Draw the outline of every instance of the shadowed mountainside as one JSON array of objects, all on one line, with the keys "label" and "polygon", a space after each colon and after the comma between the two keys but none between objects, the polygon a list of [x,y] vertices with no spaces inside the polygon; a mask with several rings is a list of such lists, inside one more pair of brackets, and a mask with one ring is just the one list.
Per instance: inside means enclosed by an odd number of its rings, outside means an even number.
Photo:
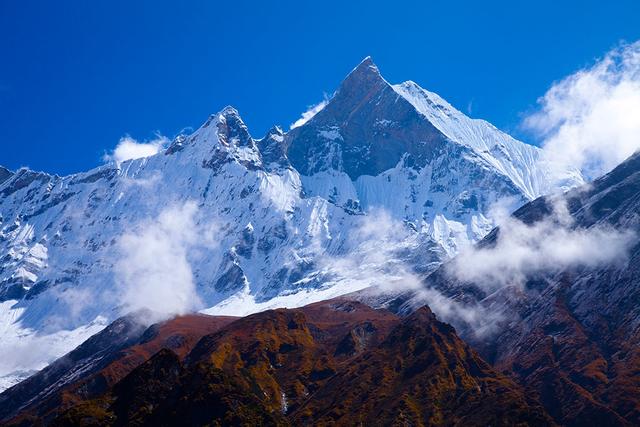
[{"label": "shadowed mountainside", "polygon": [[[529,275],[522,284],[515,283],[496,289],[492,284],[460,281],[448,273],[448,264],[440,268],[427,279],[426,283],[456,301],[486,308],[492,312],[500,310],[506,319],[498,325],[497,332],[488,338],[475,336],[469,325],[454,322],[462,337],[469,342],[498,370],[512,375],[542,404],[558,423],[565,425],[640,425],[640,289],[640,153],[636,153],[606,175],[590,184],[571,191],[562,196],[572,221],[567,230],[587,232],[594,229],[629,232],[633,237],[626,258],[603,264],[576,266]],[[531,227],[552,217],[557,200],[552,197],[543,197],[525,205],[514,213],[514,217]],[[478,249],[494,248],[503,236],[501,228],[497,228],[478,244]],[[399,311],[410,311],[414,302],[411,295],[403,295],[394,302]],[[603,241],[598,251],[610,250]]]},{"label": "shadowed mountainside", "polygon": [[[452,327],[438,321],[426,306],[404,320],[386,310],[376,310],[358,302],[336,299],[296,309],[270,310],[233,321],[204,336],[187,353],[184,344],[170,349],[165,338],[163,348],[141,364],[113,361],[110,366],[120,368],[119,373],[128,373],[85,399],[76,392],[74,401],[58,398],[56,409],[36,401],[9,423],[15,425],[43,422],[52,425],[240,425],[351,425],[362,423],[369,425],[547,425],[551,422],[539,405],[528,400],[518,385],[493,369],[459,338]],[[214,329],[221,325],[213,317],[191,316],[188,325],[204,322]],[[182,317],[146,330],[174,330],[176,323],[185,323]],[[67,388],[76,391],[91,382],[81,376]],[[122,355],[145,354],[136,343]],[[112,367],[90,377],[107,377]]]}]

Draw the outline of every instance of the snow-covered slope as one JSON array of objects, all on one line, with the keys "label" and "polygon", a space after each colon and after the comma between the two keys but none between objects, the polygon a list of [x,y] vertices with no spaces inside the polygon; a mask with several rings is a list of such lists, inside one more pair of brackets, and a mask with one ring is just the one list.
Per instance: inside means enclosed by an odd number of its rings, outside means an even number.
[{"label": "snow-covered slope", "polygon": [[470,120],[438,97],[409,83],[391,87],[368,58],[349,75],[328,105],[307,123],[286,133],[275,126],[263,139],[253,139],[235,109],[228,107],[209,118],[194,134],[178,137],[166,150],[151,157],[104,165],[88,172],[61,177],[25,169],[0,172],[0,355],[14,354],[0,365],[0,387],[5,387],[62,354],[127,310],[172,300],[171,309],[201,308],[210,313],[239,315],[275,306],[295,306],[383,283],[406,281],[407,272],[428,273],[462,246],[481,239],[494,225],[488,213],[492,204],[508,196],[519,205],[549,189],[537,149],[515,140],[485,122]]},{"label": "snow-covered slope", "polygon": [[[511,197],[514,207],[552,191],[548,167],[541,158],[540,149],[516,140],[485,121],[470,119],[434,93],[426,91],[413,82],[390,85],[368,57],[350,73],[329,103],[303,126],[294,129],[285,136],[290,161],[302,175],[305,193],[322,197],[348,209],[369,210],[374,207],[383,207],[397,219],[410,222],[416,229],[427,234],[444,247],[449,255],[455,254],[461,246],[476,241],[494,226],[487,214],[498,200]],[[573,172],[563,184],[568,188],[583,182],[579,173]]]},{"label": "snow-covered slope", "polygon": [[471,119],[457,110],[438,95],[420,88],[416,83],[409,81],[398,85],[393,85],[394,90],[407,100],[441,132],[448,138],[471,149],[487,164],[501,174],[505,176],[528,198],[533,198],[551,191],[549,180],[545,178],[548,174],[543,165],[539,164],[539,149],[533,146],[525,144],[502,132],[489,123],[483,120]]}]

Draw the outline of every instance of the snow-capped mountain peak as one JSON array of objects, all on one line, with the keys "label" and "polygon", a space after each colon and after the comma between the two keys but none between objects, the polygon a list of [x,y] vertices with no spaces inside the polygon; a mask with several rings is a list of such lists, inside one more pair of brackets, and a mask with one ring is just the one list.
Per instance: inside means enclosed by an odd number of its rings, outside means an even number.
[{"label": "snow-capped mountain peak", "polygon": [[362,175],[376,175],[394,167],[404,155],[408,154],[424,165],[438,148],[442,146],[443,138],[437,130],[419,115],[409,103],[399,98],[389,83],[384,80],[369,57],[349,74],[326,106],[304,125],[291,130],[287,136],[290,160],[303,175],[311,175],[319,171],[336,170],[344,172],[353,180]]},{"label": "snow-capped mountain peak", "polygon": [[388,85],[380,73],[379,69],[374,63],[371,57],[367,56],[361,63],[352,70],[343,81],[337,92],[336,96],[341,96],[355,98],[364,99],[369,95],[383,87]]},{"label": "snow-capped mountain peak", "polygon": [[256,142],[251,136],[248,129],[235,108],[227,106],[218,113],[211,115],[198,130],[189,136],[178,136],[164,154],[172,155],[183,150],[196,161],[202,162],[202,166],[212,169],[222,164],[235,161],[252,168],[260,168],[262,164],[260,151]]},{"label": "snow-capped mountain peak", "polygon": [[[524,203],[549,188],[537,149],[511,138],[487,123],[467,117],[438,97],[412,83],[389,85],[370,58],[366,58],[347,77],[325,107],[304,124],[285,133],[275,126],[261,139],[254,139],[235,108],[227,107],[207,119],[193,134],[177,136],[166,150],[155,155],[102,166],[84,173],[61,177],[23,169],[14,173],[0,168],[0,353],[22,339],[44,339],[51,352],[0,373],[0,380],[6,384],[75,346],[80,340],[131,305],[122,286],[133,286],[143,304],[152,303],[157,280],[150,284],[148,293],[137,288],[148,277],[175,277],[176,266],[182,266],[185,280],[168,283],[188,287],[186,295],[197,296],[209,313],[243,314],[278,306],[297,306],[379,284],[397,283],[408,272],[428,273],[462,246],[478,241],[494,227],[489,208],[505,196]],[[139,244],[145,248],[160,248],[169,261],[149,257],[150,265],[125,264],[131,254],[121,245],[148,236],[154,245]],[[182,228],[176,232],[170,220],[176,216]],[[214,227],[215,238],[204,239]]]},{"label": "snow-capped mountain peak", "polygon": [[[422,168],[456,143],[486,167],[502,175],[529,200],[552,189],[546,177],[546,166],[541,160],[539,149],[516,140],[485,121],[469,118],[436,94],[425,90],[411,81],[392,86],[383,77],[371,58],[367,57],[349,74],[326,106],[305,124],[290,131],[287,137],[291,162],[304,175],[312,175],[324,171],[344,171],[353,181],[363,175],[375,176],[394,167],[407,155],[415,167]],[[581,179],[577,175],[574,183],[570,181],[569,186],[579,184]]]},{"label": "snow-capped mountain peak", "polygon": [[286,153],[285,135],[282,129],[278,126],[273,126],[263,138],[257,141],[258,147],[262,157],[263,163],[266,168],[278,167],[286,167],[290,166]]},{"label": "snow-capped mountain peak", "polygon": [[218,137],[222,144],[226,144],[235,145],[239,147],[250,147],[255,149],[256,147],[247,127],[242,120],[237,110],[233,107],[227,106],[219,113],[218,117],[219,117],[217,125],[219,130]]},{"label": "snow-capped mountain peak", "polygon": [[[452,254],[460,244],[475,241],[491,222],[486,218],[490,207],[498,198],[511,197],[523,203],[552,190],[552,185],[547,178],[548,169],[538,148],[516,140],[485,121],[469,118],[436,94],[425,90],[410,81],[396,85],[387,82],[369,56],[350,73],[324,108],[303,125],[291,130],[286,136],[289,160],[301,174],[306,194],[321,196],[342,206],[356,205],[365,210],[378,205],[392,211],[395,217],[421,224]],[[570,185],[581,183],[579,175]],[[487,192],[487,187],[497,190]]]}]

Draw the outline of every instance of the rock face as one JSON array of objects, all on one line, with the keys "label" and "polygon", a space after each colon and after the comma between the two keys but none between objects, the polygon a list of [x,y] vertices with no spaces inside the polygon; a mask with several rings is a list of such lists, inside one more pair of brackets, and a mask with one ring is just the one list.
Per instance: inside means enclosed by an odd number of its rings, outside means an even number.
[{"label": "rock face", "polygon": [[140,281],[127,279],[129,270],[123,236],[150,237],[180,250],[162,263],[180,266],[186,285],[195,287],[190,298],[211,314],[244,314],[279,306],[297,306],[366,288],[399,276],[398,265],[409,273],[427,274],[466,244],[478,241],[495,226],[488,212],[493,203],[507,196],[522,204],[551,189],[537,148],[519,142],[483,121],[468,118],[434,94],[410,82],[390,86],[368,58],[349,75],[325,108],[305,124],[286,133],[275,127],[263,139],[254,139],[234,108],[228,107],[209,118],[194,134],[178,136],[167,149],[151,157],[104,165],[88,172],[62,177],[22,169],[14,173],[0,169],[0,322],[8,327],[0,329],[0,354],[18,346],[18,336],[46,340],[36,348],[50,349],[31,363],[19,359],[0,372],[0,389],[5,388],[60,356],[123,313],[132,304],[129,289]]},{"label": "rock face", "polygon": [[[479,339],[461,322],[458,326],[463,333],[498,370],[511,373],[542,403],[557,422],[564,425],[636,425],[640,424],[640,275],[640,154],[636,154],[608,174],[586,187],[573,190],[564,196],[574,230],[589,230],[595,227],[606,230],[625,230],[633,235],[627,255],[604,265],[574,267],[541,272],[527,279],[522,289],[507,287],[491,293],[477,283],[456,282],[441,269],[432,275],[429,282],[454,298],[504,312],[506,320],[494,335]],[[514,216],[527,224],[535,224],[548,218],[552,210],[551,198],[541,198],[515,211]],[[479,244],[489,248],[501,239],[502,232],[498,228]],[[610,250],[602,240],[598,251]]]},{"label": "rock face", "polygon": [[343,171],[354,181],[362,175],[374,176],[393,168],[406,156],[418,170],[424,167],[446,146],[445,137],[406,100],[397,93],[382,77],[371,59],[367,58],[349,74],[329,104],[313,117],[310,122],[288,133],[289,157],[296,168],[301,174],[309,176],[322,171]]},{"label": "rock face", "polygon": [[[466,157],[470,167],[477,163],[497,176],[495,181],[500,181],[515,194],[531,198],[551,191],[550,184],[545,177],[546,165],[538,162],[539,150],[515,140],[484,121],[469,119],[436,94],[425,90],[412,81],[393,86],[384,80],[370,58],[366,59],[350,73],[329,103],[305,124],[290,131],[286,137],[291,162],[302,175],[310,176],[323,171],[345,172],[353,182],[363,176],[376,176],[395,167],[404,159],[412,168],[419,170],[431,164],[444,153],[458,157]],[[467,180],[470,176],[461,176],[460,180]]]},{"label": "rock face", "polygon": [[[338,424],[388,425],[394,423],[414,425],[548,425],[552,422],[538,405],[529,401],[515,383],[495,371],[457,337],[453,328],[438,321],[428,308],[422,308],[406,319],[401,319],[386,310],[375,310],[354,301],[335,299],[292,310],[281,309],[259,313],[232,322],[205,336],[184,356],[183,347],[162,349],[134,367],[117,359],[110,364],[126,368],[116,383],[109,381],[101,393],[85,396],[78,393],[91,375],[80,374],[68,388],[62,404],[54,408],[35,400],[10,421],[9,425],[44,421],[53,425],[76,425],[81,422],[93,425],[235,425],[240,424],[263,425]],[[124,359],[140,352],[134,348],[146,345],[144,340],[119,352]],[[200,323],[212,324],[214,318],[202,316],[188,322],[193,330]],[[161,330],[175,330],[179,318],[154,328]],[[12,395],[12,388],[1,396]]]}]

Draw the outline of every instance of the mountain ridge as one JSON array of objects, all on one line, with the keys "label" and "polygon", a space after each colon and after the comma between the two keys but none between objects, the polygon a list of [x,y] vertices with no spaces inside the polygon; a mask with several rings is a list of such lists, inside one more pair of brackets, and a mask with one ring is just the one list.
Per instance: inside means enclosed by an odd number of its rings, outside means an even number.
[{"label": "mountain ridge", "polygon": [[[474,326],[459,317],[452,316],[446,319],[454,324],[462,337],[479,351],[481,355],[500,371],[511,375],[542,403],[557,423],[563,425],[636,425],[640,420],[640,384],[638,380],[640,329],[640,312],[636,303],[640,297],[640,183],[640,153],[636,153],[608,173],[587,185],[570,190],[560,197],[572,221],[556,226],[581,233],[596,229],[611,233],[626,232],[628,244],[624,256],[605,263],[566,266],[525,274],[521,284],[515,280],[497,288],[488,288],[480,280],[463,280],[449,273],[449,262],[445,264],[424,280],[425,287],[434,288],[453,301],[484,313],[501,313],[490,336],[476,335]],[[543,196],[521,207],[512,216],[531,228],[554,217],[558,196]],[[498,227],[477,244],[480,251],[494,248],[509,233]],[[405,296],[394,303],[401,311],[411,311],[421,299]],[[599,251],[608,251],[607,243],[599,239]]]},{"label": "mountain ridge", "polygon": [[[530,425],[551,425],[550,421],[538,405],[528,400],[519,386],[494,370],[457,337],[452,327],[438,321],[429,308],[424,307],[403,319],[385,310],[376,310],[355,301],[338,298],[295,309],[270,310],[220,324],[215,317],[176,318],[151,327],[127,348],[110,358],[111,366],[81,373],[69,383],[54,390],[53,396],[34,400],[19,413],[7,411],[3,414],[9,425],[42,421],[46,424],[75,424],[82,420],[101,425],[119,425],[134,422],[166,425],[178,424],[202,425],[226,416],[226,422],[256,413],[253,425],[278,420],[275,424],[325,423],[352,424],[358,420],[372,424],[388,424],[399,417],[406,422],[453,426],[456,422],[471,425],[526,423]],[[156,341],[177,342],[184,329],[178,325],[189,325],[190,329],[211,330],[195,344],[168,346],[133,364],[125,362],[134,348],[147,346]],[[0,396],[27,400],[31,394],[17,386]],[[96,387],[107,372],[119,372],[106,386]],[[368,387],[368,392],[361,395],[358,391]],[[403,391],[395,394],[389,392],[398,388]],[[225,402],[238,400],[233,406]],[[216,326],[202,327],[205,322]],[[62,404],[51,405],[51,400]]]},{"label": "mountain ridge", "polygon": [[[21,169],[0,182],[0,296],[1,348],[17,346],[18,336],[47,340],[51,353],[27,366],[15,359],[15,371],[0,372],[0,383],[6,386],[23,377],[12,374],[40,368],[119,315],[134,302],[125,299],[138,284],[124,273],[154,272],[163,267],[150,258],[142,267],[128,264],[123,242],[142,244],[139,239],[148,238],[161,243],[171,262],[184,266],[185,276],[179,284],[203,303],[200,308],[211,314],[244,314],[281,306],[298,306],[383,283],[402,285],[407,275],[428,273],[467,244],[476,242],[494,227],[489,208],[506,196],[521,204],[531,199],[526,182],[537,182],[532,165],[513,155],[494,162],[446,136],[381,77],[370,58],[352,72],[326,107],[304,124],[285,133],[275,127],[262,138],[255,140],[233,106],[212,115],[193,134],[177,136],[167,149],[153,156],[103,165],[89,171],[62,177]],[[504,137],[488,126],[468,130],[489,146],[498,146]],[[503,166],[508,161],[518,162],[513,171],[528,170],[532,178],[527,179]],[[364,261],[358,269],[349,255],[358,253]],[[364,171],[378,174],[349,177]],[[148,283],[148,294],[154,294],[153,283]],[[166,221],[179,216],[185,221]]]}]

